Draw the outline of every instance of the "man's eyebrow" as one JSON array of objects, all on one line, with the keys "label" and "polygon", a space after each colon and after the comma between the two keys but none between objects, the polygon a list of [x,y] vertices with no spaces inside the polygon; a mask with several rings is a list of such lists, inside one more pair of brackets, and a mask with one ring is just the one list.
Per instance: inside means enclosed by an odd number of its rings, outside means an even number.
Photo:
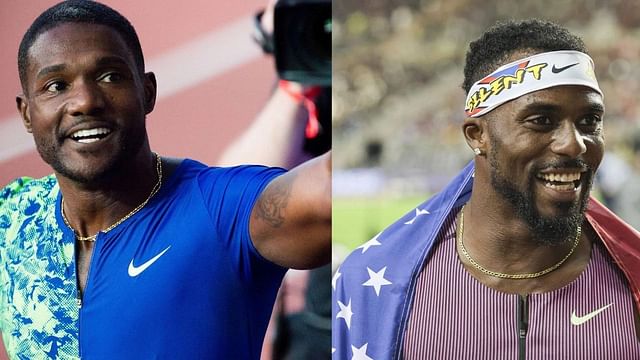
[{"label": "man's eyebrow", "polygon": [[599,103],[591,103],[586,107],[589,111],[594,112],[604,113],[605,109],[603,104]]},{"label": "man's eyebrow", "polygon": [[[96,61],[96,65],[99,67],[119,65],[124,66],[130,66],[123,58],[116,56],[106,56],[101,58]],[[40,78],[45,76],[49,74],[59,72],[67,69],[67,65],[63,64],[57,64],[55,65],[47,66],[43,68],[37,73],[36,78]]]},{"label": "man's eyebrow", "polygon": [[[559,111],[562,109],[562,106],[553,104],[543,103],[532,103],[523,107],[522,111],[530,112],[534,112],[547,113]],[[596,102],[589,102],[584,108],[585,111],[604,113],[604,107],[602,103]]]},{"label": "man's eyebrow", "polygon": [[49,66],[43,68],[37,73],[36,78],[40,78],[45,76],[51,73],[59,72],[65,70],[67,65],[63,64],[58,64]]}]

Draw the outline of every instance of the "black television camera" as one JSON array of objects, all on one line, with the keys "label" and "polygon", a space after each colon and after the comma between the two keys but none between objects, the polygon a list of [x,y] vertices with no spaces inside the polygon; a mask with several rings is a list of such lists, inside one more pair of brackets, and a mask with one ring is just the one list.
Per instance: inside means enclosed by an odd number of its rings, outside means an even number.
[{"label": "black television camera", "polygon": [[273,46],[276,68],[280,78],[301,83],[331,86],[331,28],[332,24],[331,11],[331,0],[281,0],[276,3],[274,14],[274,23]]}]

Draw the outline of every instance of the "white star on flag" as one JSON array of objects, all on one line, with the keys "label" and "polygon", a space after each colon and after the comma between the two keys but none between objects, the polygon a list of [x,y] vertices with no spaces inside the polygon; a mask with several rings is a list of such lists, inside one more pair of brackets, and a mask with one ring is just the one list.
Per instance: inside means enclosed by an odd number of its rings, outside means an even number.
[{"label": "white star on flag", "polygon": [[352,359],[350,360],[374,360],[366,354],[368,343],[365,343],[362,347],[358,348],[352,345],[351,346],[353,354]]},{"label": "white star on flag", "polygon": [[421,210],[423,209],[416,208],[415,211],[415,216],[410,220],[404,223],[406,225],[410,225],[414,223],[414,222],[419,216],[424,215],[430,214],[430,212],[426,210]]},{"label": "white star on flag", "polygon": [[384,278],[384,275],[386,270],[386,266],[377,272],[375,272],[367,267],[367,270],[369,274],[369,280],[362,284],[364,286],[373,286],[377,296],[379,296],[380,290],[382,286],[389,285],[393,283]]},{"label": "white star on flag", "polygon": [[339,268],[338,268],[332,279],[332,287],[335,292],[336,289],[337,281],[340,277],[342,274],[340,273]]},{"label": "white star on flag", "polygon": [[341,301],[337,301],[340,308],[340,311],[336,314],[336,319],[341,318],[343,318],[345,321],[348,329],[350,329],[350,324],[353,313],[351,309],[351,299],[349,299],[349,303],[345,306]]},{"label": "white star on flag", "polygon": [[357,247],[357,249],[362,249],[362,254],[364,254],[370,247],[375,246],[380,246],[381,244],[377,239],[380,234],[378,234],[370,240],[361,245],[362,246]]}]

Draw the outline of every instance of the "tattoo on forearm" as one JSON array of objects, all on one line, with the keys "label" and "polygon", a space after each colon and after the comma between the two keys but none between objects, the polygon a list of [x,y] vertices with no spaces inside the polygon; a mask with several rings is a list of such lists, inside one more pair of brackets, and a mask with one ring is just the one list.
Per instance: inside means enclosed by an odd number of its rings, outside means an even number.
[{"label": "tattoo on forearm", "polygon": [[290,197],[295,175],[290,173],[285,181],[277,181],[269,185],[257,203],[257,209],[256,216],[274,227],[280,227],[284,222],[284,210],[288,203]]}]

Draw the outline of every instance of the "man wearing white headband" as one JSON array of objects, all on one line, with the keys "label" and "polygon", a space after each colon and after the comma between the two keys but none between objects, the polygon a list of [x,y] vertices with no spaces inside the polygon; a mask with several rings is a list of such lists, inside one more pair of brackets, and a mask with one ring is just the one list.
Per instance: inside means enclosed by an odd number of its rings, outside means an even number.
[{"label": "man wearing white headband", "polygon": [[592,180],[604,154],[604,98],[596,80],[593,63],[580,39],[553,23],[534,20],[500,24],[488,30],[481,38],[471,44],[467,55],[463,88],[467,94],[464,110],[467,116],[461,130],[476,157],[446,188],[357,249],[345,261],[334,278],[334,308],[333,345],[340,359],[640,359],[637,313],[640,306],[640,234],[589,196]]}]

